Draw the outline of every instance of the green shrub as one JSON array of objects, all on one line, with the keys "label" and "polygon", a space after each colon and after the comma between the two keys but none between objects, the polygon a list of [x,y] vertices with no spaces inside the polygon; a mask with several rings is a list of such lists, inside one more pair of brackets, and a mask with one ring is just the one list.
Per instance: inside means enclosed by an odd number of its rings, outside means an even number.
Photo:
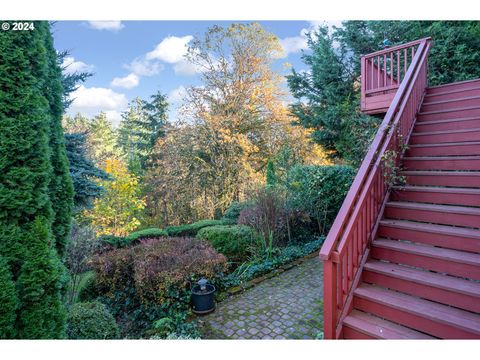
[{"label": "green shrub", "polygon": [[14,328],[16,317],[16,310],[18,306],[18,301],[15,286],[15,284],[12,279],[12,276],[7,263],[4,258],[0,255],[0,305],[0,339],[15,338],[15,332]]},{"label": "green shrub", "polygon": [[226,269],[226,259],[224,255],[218,254],[208,242],[192,238],[164,238],[160,239],[151,239],[129,248],[117,249],[96,256],[91,260],[96,276],[96,281],[93,290],[101,294],[99,298],[103,303],[107,304],[112,313],[119,322],[123,335],[130,337],[148,337],[147,331],[152,328],[154,321],[166,317],[174,318],[178,332],[178,314],[187,314],[190,310],[190,290],[192,283],[203,277],[207,278],[214,282],[217,277],[223,277]]},{"label": "green shrub", "polygon": [[203,220],[190,224],[175,226],[170,226],[165,229],[169,236],[176,237],[195,237],[200,229],[207,227],[218,225],[224,225],[226,221],[220,220]]},{"label": "green shrub", "polygon": [[125,239],[128,245],[134,244],[137,240],[139,240],[149,238],[163,237],[168,236],[168,235],[167,231],[157,228],[149,228],[134,232],[128,235]]},{"label": "green shrub", "polygon": [[222,220],[230,222],[233,224],[237,223],[239,217],[242,210],[252,205],[252,202],[248,201],[244,202],[232,202],[230,206],[224,212]]},{"label": "green shrub", "polygon": [[98,289],[96,285],[95,276],[94,272],[89,272],[89,276],[85,276],[85,278],[81,286],[78,291],[77,301],[84,302],[92,301],[96,299],[100,294]]},{"label": "green shrub", "polygon": [[103,246],[104,250],[110,250],[113,248],[122,248],[137,244],[139,240],[144,239],[169,236],[167,232],[168,231],[157,228],[149,228],[141,230],[132,233],[125,237],[110,235],[103,235],[99,237],[100,241]]},{"label": "green shrub", "polygon": [[340,208],[354,178],[355,174],[355,170],[351,167],[347,166],[307,166],[299,165],[292,168],[288,174],[288,181],[289,201],[291,207],[307,213],[314,220],[317,225],[318,231],[322,234],[327,233],[335,218]]},{"label": "green shrub", "polygon": [[201,229],[197,235],[198,239],[208,240],[217,251],[225,255],[231,262],[241,262],[247,260],[252,251],[252,247],[256,246],[259,241],[259,234],[252,228],[245,225],[218,225]]},{"label": "green shrub", "polygon": [[284,248],[276,248],[272,256],[268,257],[269,258],[257,259],[244,263],[232,272],[215,284],[220,289],[224,289],[235,286],[272,271],[280,267],[281,266],[319,250],[324,241],[325,238],[322,236],[310,242],[298,245],[291,245]]},{"label": "green shrub", "polygon": [[77,303],[70,310],[67,322],[67,334],[70,339],[117,339],[119,336],[119,330],[114,318],[111,313],[107,310],[106,306],[98,301],[93,302]]}]

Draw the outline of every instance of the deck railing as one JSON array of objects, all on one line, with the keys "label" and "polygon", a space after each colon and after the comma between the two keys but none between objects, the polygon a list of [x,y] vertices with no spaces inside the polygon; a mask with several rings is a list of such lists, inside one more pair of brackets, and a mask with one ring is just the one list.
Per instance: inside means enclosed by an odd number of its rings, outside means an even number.
[{"label": "deck railing", "polygon": [[[324,333],[326,339],[335,339],[341,335],[343,319],[352,308],[353,291],[360,278],[362,268],[368,256],[370,243],[375,236],[389,190],[389,180],[393,166],[386,166],[387,153],[394,166],[399,166],[404,147],[407,143],[427,86],[427,59],[430,46],[430,37],[369,55],[364,58],[367,64],[373,64],[379,56],[385,59],[385,55],[406,49],[413,49],[413,57],[404,75],[399,75],[398,70],[393,80],[401,79],[397,92],[362,163],[320,252],[320,257],[324,262]],[[387,71],[387,78],[392,74]]]}]

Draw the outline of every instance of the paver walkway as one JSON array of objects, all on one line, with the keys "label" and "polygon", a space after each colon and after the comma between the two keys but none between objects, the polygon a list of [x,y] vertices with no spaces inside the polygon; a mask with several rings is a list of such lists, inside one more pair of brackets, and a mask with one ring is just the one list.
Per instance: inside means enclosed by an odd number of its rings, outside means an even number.
[{"label": "paver walkway", "polygon": [[297,266],[261,283],[254,287],[240,294],[231,297],[218,304],[215,312],[200,318],[199,323],[205,339],[314,339],[323,329],[323,263],[316,257],[307,260]]}]

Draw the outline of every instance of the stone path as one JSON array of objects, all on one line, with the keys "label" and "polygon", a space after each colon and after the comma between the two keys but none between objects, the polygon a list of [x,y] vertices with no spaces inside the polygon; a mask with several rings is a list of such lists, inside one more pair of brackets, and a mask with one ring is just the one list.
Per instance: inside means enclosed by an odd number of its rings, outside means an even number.
[{"label": "stone path", "polygon": [[323,329],[323,269],[321,261],[316,257],[307,260],[297,266],[261,283],[254,287],[240,294],[231,297],[218,304],[214,313],[199,318],[199,324],[205,339],[315,339]]}]

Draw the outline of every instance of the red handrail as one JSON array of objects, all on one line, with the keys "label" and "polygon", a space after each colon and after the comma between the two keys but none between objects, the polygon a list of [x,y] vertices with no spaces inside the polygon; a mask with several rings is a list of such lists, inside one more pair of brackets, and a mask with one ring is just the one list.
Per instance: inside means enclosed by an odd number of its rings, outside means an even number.
[{"label": "red handrail", "polygon": [[[387,178],[388,174],[382,166],[382,160],[387,151],[393,151],[396,166],[400,163],[403,145],[407,143],[418,110],[423,98],[427,84],[427,58],[430,47],[430,37],[389,49],[393,51],[419,45],[393,100],[361,165],[350,189],[320,251],[320,257],[324,262],[324,332],[327,339],[337,338],[341,331],[341,320],[346,314],[351,306],[351,296],[368,253],[369,245],[375,234],[389,190]],[[385,54],[383,51],[368,55],[364,58]]]},{"label": "red handrail", "polygon": [[361,106],[362,110],[370,110],[367,106],[367,98],[387,94],[396,91],[405,77],[410,64],[412,63],[415,53],[423,42],[428,41],[428,38],[426,38],[378,51],[361,57],[361,72],[362,76],[361,83]]}]

